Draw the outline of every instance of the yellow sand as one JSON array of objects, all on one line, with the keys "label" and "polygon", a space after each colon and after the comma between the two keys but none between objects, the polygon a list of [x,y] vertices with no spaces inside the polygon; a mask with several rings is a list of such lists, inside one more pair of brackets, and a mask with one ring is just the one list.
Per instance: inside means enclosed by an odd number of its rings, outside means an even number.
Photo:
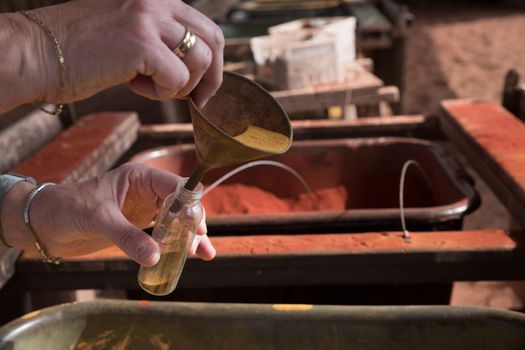
[{"label": "yellow sand", "polygon": [[281,152],[288,147],[289,143],[289,138],[282,134],[258,127],[251,125],[243,132],[233,138],[237,140],[245,145],[259,149],[268,152],[277,153]]}]

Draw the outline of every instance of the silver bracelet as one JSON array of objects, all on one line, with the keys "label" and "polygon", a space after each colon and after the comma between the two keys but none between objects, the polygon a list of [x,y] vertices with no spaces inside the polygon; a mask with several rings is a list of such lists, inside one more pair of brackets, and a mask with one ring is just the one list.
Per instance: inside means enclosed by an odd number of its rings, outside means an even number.
[{"label": "silver bracelet", "polygon": [[26,226],[30,232],[34,240],[34,244],[36,248],[41,256],[44,263],[48,263],[58,265],[61,261],[61,257],[54,257],[48,254],[44,246],[40,242],[30,222],[30,209],[31,205],[38,194],[47,187],[55,184],[50,182],[46,182],[38,186],[31,191],[27,199],[23,210],[23,214],[24,222]]}]

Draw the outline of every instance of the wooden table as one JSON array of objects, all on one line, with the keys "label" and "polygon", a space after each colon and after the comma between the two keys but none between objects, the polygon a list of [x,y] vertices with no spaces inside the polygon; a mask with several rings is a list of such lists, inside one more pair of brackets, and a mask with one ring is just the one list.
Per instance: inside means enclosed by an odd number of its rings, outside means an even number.
[{"label": "wooden table", "polygon": [[[330,107],[335,106],[339,106],[343,111],[342,119],[354,119],[359,116],[355,106],[378,106],[381,102],[394,103],[399,101],[399,90],[394,86],[384,86],[383,81],[359,64],[355,64],[351,69],[345,82],[312,86],[301,88],[271,92],[272,96],[280,103],[287,112],[291,114],[300,112],[326,110]],[[379,108],[368,114],[363,116],[375,115],[379,115]]]},{"label": "wooden table", "polygon": [[[358,59],[347,72],[345,81],[337,83],[323,84],[285,90],[270,90],[271,95],[280,103],[287,113],[291,114],[309,112],[326,112],[330,107],[337,106],[342,109],[342,119],[355,119],[359,116],[381,116],[380,103],[391,104],[399,102],[400,97],[398,88],[394,86],[385,86],[382,80],[372,73],[373,63],[370,59]],[[253,63],[243,62],[239,63],[226,64],[225,70],[236,72],[250,78],[255,79]]]},{"label": "wooden table", "polygon": [[[357,21],[356,40],[356,45],[359,52],[373,59],[376,67],[375,72],[388,86],[393,85],[399,89],[401,97],[399,103],[394,103],[394,110],[396,114],[406,113],[403,106],[403,97],[405,89],[405,78],[404,63],[406,62],[405,47],[411,24],[414,20],[414,16],[409,12],[408,7],[392,0],[380,0],[376,1],[343,1],[342,8],[345,14],[355,16]],[[238,60],[247,60],[251,58],[250,37],[256,35],[264,35],[265,31],[258,28],[255,33],[249,30],[243,35],[232,37],[226,36],[225,54],[226,58],[234,58]],[[255,27],[260,27],[260,23],[254,24]],[[268,26],[276,24],[268,22]],[[271,17],[265,20],[271,20]]]},{"label": "wooden table", "polygon": [[[213,237],[212,241],[219,253],[213,262],[205,262],[195,258],[189,258],[179,284],[179,288],[262,287],[287,285],[304,286],[376,284],[443,283],[464,280],[508,280],[525,278],[525,232],[512,233],[502,230],[482,230],[478,231],[444,232],[414,232],[410,243],[404,241],[400,232],[375,232],[356,234],[270,235],[231,237]],[[18,264],[16,274],[6,289],[22,291],[28,290],[36,291],[115,288],[120,289],[138,289],[136,280],[138,265],[125,256],[118,248],[113,247],[88,256],[65,260],[60,266],[43,265],[37,257],[25,255]]]}]

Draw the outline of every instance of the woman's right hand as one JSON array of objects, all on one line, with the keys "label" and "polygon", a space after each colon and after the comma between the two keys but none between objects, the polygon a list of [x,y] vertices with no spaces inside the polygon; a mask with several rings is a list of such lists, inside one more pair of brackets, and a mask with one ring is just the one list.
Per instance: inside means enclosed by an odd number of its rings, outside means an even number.
[{"label": "woman's right hand", "polygon": [[[224,39],[220,28],[203,14],[179,0],[74,0],[63,4],[37,9],[29,12],[44,22],[57,38],[62,49],[66,67],[66,85],[63,93],[64,101],[59,101],[59,66],[52,41],[39,26],[21,14],[9,14],[11,22],[24,31],[29,39],[26,56],[35,64],[26,65],[31,86],[35,89],[35,99],[50,102],[69,102],[83,99],[112,86],[129,82],[132,90],[138,94],[153,99],[183,98],[190,94],[199,106],[203,106],[219,87],[222,81]],[[181,60],[173,51],[181,42],[187,28],[197,36],[197,42]]]},{"label": "woman's right hand", "polygon": [[[31,224],[40,240],[51,255],[69,257],[89,254],[115,244],[131,258],[141,265],[150,266],[156,264],[160,256],[158,243],[142,231],[152,220],[167,196],[175,190],[181,178],[174,174],[164,171],[150,168],[134,163],[128,163],[116,169],[83,182],[53,186],[45,189],[36,197],[31,206]],[[36,254],[32,236],[23,221],[23,207],[27,197],[34,186],[25,182],[20,182],[7,194],[0,215],[6,241],[11,245]],[[189,254],[196,254],[204,260],[212,260],[215,255],[215,249],[206,234],[205,216],[196,230],[198,231]]]}]

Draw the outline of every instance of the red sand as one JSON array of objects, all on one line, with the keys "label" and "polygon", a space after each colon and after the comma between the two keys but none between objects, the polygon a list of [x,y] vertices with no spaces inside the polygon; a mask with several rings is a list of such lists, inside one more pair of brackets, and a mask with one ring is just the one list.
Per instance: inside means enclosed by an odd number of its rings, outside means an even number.
[{"label": "red sand", "polygon": [[[295,197],[280,197],[270,192],[265,191],[258,187],[241,184],[226,184],[221,185],[214,189],[203,198],[203,202],[208,216],[224,214],[260,214],[315,210],[311,199],[306,193],[302,193]],[[336,186],[338,187],[324,188],[313,192],[318,205],[318,209],[325,211],[335,210],[338,211],[346,209],[347,195],[347,189],[343,186]]]}]

